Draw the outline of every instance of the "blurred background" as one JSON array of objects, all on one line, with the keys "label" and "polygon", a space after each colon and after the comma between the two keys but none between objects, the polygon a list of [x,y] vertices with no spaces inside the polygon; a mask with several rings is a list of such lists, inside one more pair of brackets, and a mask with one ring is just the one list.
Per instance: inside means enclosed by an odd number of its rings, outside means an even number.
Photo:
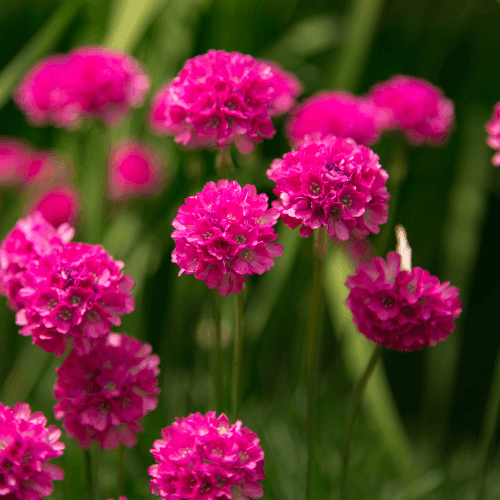
[{"label": "blurred background", "polygon": [[[299,101],[323,89],[344,89],[359,94],[396,73],[421,77],[442,88],[455,103],[456,128],[444,147],[393,147],[399,139],[388,134],[373,148],[391,176],[388,187],[392,196],[389,221],[378,236],[370,238],[374,252],[383,255],[395,247],[394,224],[404,224],[413,250],[413,263],[460,288],[463,310],[455,331],[445,343],[419,352],[402,353],[385,349],[356,424],[349,472],[348,499],[474,499],[483,441],[483,426],[500,338],[500,274],[497,227],[500,216],[500,171],[492,166],[484,126],[500,96],[500,4],[492,0],[344,0],[66,0],[25,0],[2,3],[0,20],[0,137],[23,138],[39,149],[52,149],[60,155],[77,186],[89,152],[85,127],[77,133],[31,126],[9,97],[22,76],[39,58],[81,45],[101,44],[124,48],[142,63],[151,79],[151,91],[144,105],[112,132],[112,140],[130,135],[158,146],[164,154],[166,185],[160,194],[148,200],[106,201],[102,224],[102,245],[125,265],[135,281],[136,310],[123,318],[120,330],[150,343],[161,358],[159,407],[145,419],[138,446],[125,452],[125,493],[130,500],[151,499],[147,467],[154,462],[148,449],[175,417],[213,408],[214,394],[210,373],[210,347],[214,339],[207,286],[192,276],[177,277],[178,267],[171,263],[173,219],[182,201],[216,178],[213,151],[183,151],[169,138],[153,136],[145,123],[150,100],[155,91],[178,73],[185,60],[213,48],[240,52],[275,61],[302,80],[304,92]],[[266,457],[265,499],[303,499],[306,467],[306,395],[304,365],[305,336],[312,267],[310,242],[280,223],[277,227],[285,252],[270,272],[248,279],[241,421],[259,435]],[[332,244],[325,265],[325,292],[318,369],[317,461],[314,474],[314,499],[337,499],[343,441],[354,390],[372,347],[353,327],[343,302],[347,294],[342,282],[353,267],[346,254]],[[14,313],[0,300],[0,401],[10,406],[22,399],[59,426],[53,415],[54,370],[61,362],[17,334]],[[232,152],[239,184],[251,183],[274,199],[272,182],[264,175],[272,160],[291,150],[280,118],[274,122],[278,133],[247,156]],[[55,462],[66,470],[66,480],[56,483],[52,499],[75,498],[75,491],[83,491],[82,456],[75,442],[62,433],[68,451]],[[36,196],[32,189],[0,187],[0,236],[2,240]],[[225,404],[229,411],[233,296],[222,300]],[[118,452],[91,450],[99,468],[103,499],[113,495]],[[500,499],[499,441],[495,435],[487,478],[486,498]]]}]

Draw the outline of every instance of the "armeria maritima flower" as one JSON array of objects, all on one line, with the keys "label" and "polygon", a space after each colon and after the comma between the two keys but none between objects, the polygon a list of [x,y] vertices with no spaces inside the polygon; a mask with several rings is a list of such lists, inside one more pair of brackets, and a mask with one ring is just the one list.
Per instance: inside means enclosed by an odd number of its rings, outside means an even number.
[{"label": "armeria maritima flower", "polygon": [[143,430],[140,421],[147,414],[156,408],[158,402],[156,396],[160,391],[157,380],[159,359],[158,355],[151,355],[151,346],[123,334],[110,333],[105,340],[96,345],[95,349],[88,354],[78,354],[74,349],[56,371],[58,376],[54,391],[55,397],[58,402],[54,409],[56,418],[64,420],[63,425],[69,435],[77,439],[81,447],[88,449],[95,438],[103,449],[114,449],[121,443],[130,447],[137,443],[136,433]]},{"label": "armeria maritima flower", "polygon": [[274,258],[281,256],[283,247],[274,241],[278,237],[273,228],[279,216],[278,210],[268,208],[268,197],[264,194],[258,195],[255,186],[247,185],[242,188],[236,181],[220,180],[217,184],[210,182],[204,187],[203,191],[186,199],[186,204],[181,206],[173,222],[175,229],[172,236],[177,244],[172,254],[172,261],[181,267],[180,275],[184,272],[189,274],[194,273],[197,279],[205,280],[209,288],[216,288],[219,294],[226,295],[240,292],[247,275],[262,274],[274,265]]},{"label": "armeria maritima flower", "polygon": [[489,135],[486,140],[488,146],[497,151],[492,158],[492,164],[496,167],[500,167],[500,102],[495,104],[491,118],[486,124],[485,128]]},{"label": "armeria maritima flower", "polygon": [[58,440],[62,432],[53,425],[46,426],[47,420],[41,412],[31,414],[30,405],[23,403],[17,403],[12,409],[0,403],[0,500],[39,500],[43,497],[51,495],[53,491],[52,480],[62,480],[65,474],[59,467],[47,462],[62,455],[65,445]]},{"label": "armeria maritima flower", "polygon": [[386,262],[381,256],[371,259],[370,263],[362,263],[357,267],[355,275],[347,278],[346,286],[351,290],[345,304],[352,312],[354,321],[360,332],[378,344],[401,351],[409,351],[431,346],[446,339],[455,328],[454,320],[461,314],[461,301],[457,297],[459,290],[446,282],[441,284],[438,279],[425,270],[415,266],[411,271],[401,269],[401,256],[396,252],[389,252]]},{"label": "armeria maritima flower", "polygon": [[78,216],[80,205],[78,193],[74,187],[67,185],[56,185],[45,191],[39,193],[31,205],[30,212],[40,212],[46,221],[56,228],[65,223],[74,224]]},{"label": "armeria maritima flower", "polygon": [[388,176],[378,162],[378,156],[371,150],[349,139],[332,136],[324,137],[307,137],[298,149],[284,155],[282,159],[275,159],[267,173],[268,177],[275,182],[276,186],[273,192],[280,198],[273,202],[273,207],[279,209],[282,219],[287,226],[293,229],[300,225],[299,236],[306,237],[311,235],[314,229],[324,226],[334,242],[346,241],[352,236],[362,239],[370,233],[379,233],[379,225],[387,222],[389,194],[385,186]]},{"label": "armeria maritima flower", "polygon": [[150,490],[165,500],[186,500],[192,498],[203,500],[214,500],[218,498],[224,498],[228,500],[241,500],[259,498],[263,497],[263,488],[259,482],[264,478],[264,454],[259,444],[259,437],[247,428],[242,428],[241,420],[231,425],[223,413],[217,418],[215,412],[211,411],[204,416],[199,413],[189,415],[187,418],[177,419],[171,426],[162,430],[162,439],[155,441],[151,451],[157,463],[148,468],[148,472],[152,477]]},{"label": "armeria maritima flower", "polygon": [[112,125],[120,121],[130,109],[139,106],[149,87],[149,79],[138,63],[129,55],[116,49],[94,46],[76,48],[66,55],[53,55],[39,62],[27,75],[16,91],[14,99],[34,125],[45,125],[50,124],[72,130],[78,128],[83,121],[90,118],[98,118],[108,125]]},{"label": "armeria maritima flower", "polygon": [[253,149],[254,141],[262,141],[262,138],[270,138],[276,133],[270,117],[288,112],[301,90],[300,84],[294,76],[284,71],[274,63],[256,60],[251,56],[238,53],[211,50],[207,53],[196,57],[187,61],[178,76],[160,90],[155,96],[150,114],[150,124],[157,133],[175,136],[175,141],[187,146],[197,148],[230,146],[234,140],[241,153],[247,153]]},{"label": "armeria maritima flower", "polygon": [[375,105],[390,112],[385,128],[399,130],[405,134],[410,142],[416,145],[426,142],[438,144],[446,140],[453,127],[454,119],[454,104],[450,99],[446,98],[441,90],[425,80],[408,76],[397,75],[384,82],[374,85],[370,90],[369,96]]},{"label": "armeria maritima flower", "polygon": [[296,146],[300,144],[306,136],[317,133],[324,136],[329,134],[345,138],[349,137],[359,144],[368,145],[374,144],[379,140],[382,127],[387,118],[387,112],[374,105],[369,99],[353,95],[347,92],[333,91],[327,91],[315,95],[301,103],[295,110],[287,125],[287,134],[291,143]]}]

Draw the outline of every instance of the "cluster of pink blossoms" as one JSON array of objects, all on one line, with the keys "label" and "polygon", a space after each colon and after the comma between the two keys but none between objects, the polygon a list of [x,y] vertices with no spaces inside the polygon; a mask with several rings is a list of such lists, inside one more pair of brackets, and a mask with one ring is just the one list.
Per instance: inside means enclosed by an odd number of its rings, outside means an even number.
[{"label": "cluster of pink blossoms", "polygon": [[184,272],[189,274],[194,273],[197,279],[205,280],[209,288],[217,288],[219,294],[224,295],[240,292],[247,275],[262,274],[274,265],[274,258],[281,256],[283,247],[274,241],[278,237],[273,228],[279,216],[278,210],[268,208],[268,197],[264,194],[257,194],[255,186],[249,185],[242,187],[235,181],[220,180],[217,184],[210,182],[204,187],[203,191],[186,199],[186,204],[181,206],[173,222],[175,229],[172,236],[177,244],[172,254],[172,261],[181,267],[180,275]]},{"label": "cluster of pink blossoms", "polygon": [[363,263],[358,266],[355,275],[347,278],[346,286],[351,290],[345,304],[352,311],[354,323],[358,326],[359,331],[378,344],[401,351],[409,351],[431,346],[446,339],[455,328],[454,320],[461,314],[461,301],[457,297],[459,290],[446,282],[441,284],[438,279],[417,266],[410,271],[400,269],[401,257],[397,252],[389,252],[386,262],[382,257],[373,258],[369,263]]},{"label": "cluster of pink blossoms", "polygon": [[37,64],[24,79],[15,94],[14,99],[35,126],[50,124],[72,130],[78,128],[83,121],[89,118],[98,118],[108,125],[112,125],[121,120],[130,108],[139,106],[149,87],[149,79],[136,61],[126,53],[113,49],[95,46],[78,48],[65,55],[56,55],[48,57]]},{"label": "cluster of pink blossoms", "polygon": [[71,336],[75,347],[86,352],[93,347],[93,340],[106,335],[113,325],[120,325],[120,319],[116,316],[131,312],[134,308],[134,300],[130,293],[134,283],[130,276],[122,274],[123,262],[115,260],[100,246],[69,242],[73,235],[73,229],[68,225],[62,225],[56,231],[38,212],[19,221],[0,246],[0,290],[8,297],[10,306],[17,311],[16,323],[22,327],[20,333],[33,338],[33,342],[46,351],[61,356],[66,350]]},{"label": "cluster of pink blossoms", "polygon": [[276,133],[270,117],[288,112],[301,90],[300,84],[293,75],[285,72],[275,64],[256,60],[251,55],[211,50],[207,53],[196,57],[187,61],[178,76],[159,91],[155,96],[150,114],[150,124],[157,133],[175,136],[175,141],[189,147],[227,147],[235,141],[238,148],[242,153],[248,153],[254,148],[254,141],[262,141],[262,138],[270,138]]},{"label": "cluster of pink blossoms", "polygon": [[352,236],[363,239],[370,233],[379,233],[379,225],[387,222],[389,194],[385,186],[388,176],[378,162],[378,156],[371,150],[348,139],[332,136],[320,137],[307,137],[297,150],[284,155],[282,159],[275,159],[267,173],[268,177],[275,182],[276,188],[272,191],[280,198],[272,203],[279,210],[283,221],[287,226],[293,229],[300,225],[299,236],[306,237],[311,235],[314,229],[324,226],[334,242],[346,241]]},{"label": "cluster of pink blossoms", "polygon": [[64,472],[57,466],[47,462],[62,455],[65,445],[58,440],[62,432],[53,425],[46,427],[47,421],[42,412],[32,413],[28,404],[18,403],[12,409],[0,403],[0,498],[4,500],[39,500],[44,496],[50,496],[53,490],[52,480],[63,480]]},{"label": "cluster of pink blossoms", "polygon": [[145,415],[155,409],[158,403],[156,396],[160,391],[157,380],[159,359],[158,355],[151,355],[152,347],[126,335],[109,333],[104,342],[100,342],[89,354],[82,354],[73,350],[57,370],[58,378],[54,390],[55,398],[59,402],[54,409],[56,418],[64,420],[63,425],[69,435],[77,439],[81,447],[89,449],[94,439],[98,441],[102,449],[114,449],[121,443],[130,447],[137,443],[136,433],[143,430],[140,421]]},{"label": "cluster of pink blossoms", "polygon": [[492,115],[490,121],[487,122],[485,128],[489,135],[486,141],[489,147],[490,147],[498,152],[493,155],[492,164],[496,167],[500,167],[500,102],[494,106]]},{"label": "cluster of pink blossoms", "polygon": [[264,479],[264,454],[259,444],[259,438],[239,421],[231,425],[223,413],[217,418],[215,412],[211,411],[204,416],[199,413],[189,415],[188,418],[178,419],[169,427],[162,430],[162,439],[155,441],[151,451],[157,463],[148,468],[148,472],[152,477],[150,489],[155,494],[166,500],[175,499],[182,500],[192,498],[203,500],[214,500],[219,497],[229,500],[241,500],[259,498],[263,497],[263,487],[258,481]]}]

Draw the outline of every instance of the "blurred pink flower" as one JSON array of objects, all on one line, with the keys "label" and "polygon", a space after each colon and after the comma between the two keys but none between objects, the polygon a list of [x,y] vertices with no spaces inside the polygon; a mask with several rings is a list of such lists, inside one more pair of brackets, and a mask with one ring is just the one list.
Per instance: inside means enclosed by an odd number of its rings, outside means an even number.
[{"label": "blurred pink flower", "polygon": [[486,124],[485,128],[489,135],[486,140],[488,146],[497,151],[492,158],[492,164],[496,167],[500,167],[500,102],[495,104],[491,118]]},{"label": "blurred pink flower", "polygon": [[234,141],[239,150],[244,154],[250,152],[254,146],[254,141],[260,142],[264,138],[270,138],[276,133],[270,117],[285,113],[291,108],[301,90],[300,84],[294,76],[284,71],[274,63],[256,60],[251,56],[238,53],[211,50],[207,53],[188,60],[177,77],[158,91],[154,98],[150,113],[150,125],[156,133],[175,136],[175,141],[189,147],[197,148],[230,146]]},{"label": "blurred pink flower", "polygon": [[108,172],[108,192],[110,197],[114,199],[123,199],[123,198],[157,194],[163,186],[164,176],[164,169],[162,160],[159,152],[153,147],[134,140],[124,140],[114,148],[110,160]]},{"label": "blurred pink flower", "polygon": [[39,500],[43,497],[49,496],[53,491],[52,480],[63,480],[64,472],[59,467],[47,462],[62,455],[65,445],[58,440],[62,432],[53,425],[46,427],[47,420],[41,412],[31,414],[30,405],[19,402],[12,409],[0,403],[0,498],[7,500]]},{"label": "blurred pink flower", "polygon": [[374,85],[370,90],[368,97],[373,100],[375,105],[390,112],[389,119],[383,128],[400,130],[405,134],[410,142],[416,145],[426,142],[437,144],[444,142],[448,137],[453,127],[454,121],[454,105],[452,101],[446,98],[441,90],[425,80],[408,76],[397,75],[384,82]]},{"label": "blurred pink flower", "polygon": [[387,111],[381,109],[376,106],[368,99],[364,97],[359,97],[343,91],[325,91],[317,94],[302,102],[294,111],[287,124],[287,134],[291,144],[298,146],[307,135],[318,133],[323,136],[331,134],[340,137],[351,138],[359,144],[368,145],[374,144],[379,140],[382,127],[387,119]]},{"label": "blurred pink flower", "polygon": [[156,408],[158,401],[156,395],[160,393],[157,380],[159,359],[158,355],[151,355],[151,346],[124,334],[109,333],[104,341],[98,343],[89,354],[78,354],[74,349],[56,371],[58,376],[54,391],[55,398],[58,402],[54,409],[56,418],[64,420],[63,425],[70,436],[77,439],[80,447],[88,449],[95,438],[102,449],[114,449],[121,443],[132,448],[137,442],[136,433],[143,430],[140,421],[147,414]]},{"label": "blurred pink flower", "polygon": [[74,224],[77,218],[79,212],[80,206],[79,196],[76,188],[65,185],[57,185],[39,194],[28,211],[32,212],[36,211],[40,212],[45,219],[47,221],[55,227],[57,227],[64,223]]},{"label": "blurred pink flower", "polygon": [[98,118],[108,125],[113,125],[122,120],[131,108],[138,107],[149,88],[149,79],[138,63],[129,55],[116,49],[94,46],[76,48],[66,55],[55,55],[42,60],[27,74],[15,93],[14,99],[33,124],[38,125],[50,124],[72,130],[76,129],[87,119]]},{"label": "blurred pink flower", "polygon": [[258,195],[255,186],[247,185],[242,188],[236,181],[221,180],[216,184],[212,182],[207,183],[202,192],[186,199],[186,204],[181,206],[173,222],[175,229],[172,235],[175,241],[176,247],[172,254],[172,261],[180,266],[179,277],[184,271],[188,274],[194,273],[197,279],[205,280],[209,289],[217,287],[218,294],[225,295],[240,292],[247,275],[262,274],[274,265],[274,258],[281,256],[283,247],[273,241],[278,238],[273,228],[279,216],[278,210],[268,208],[268,197],[264,194]]},{"label": "blurred pink flower", "polygon": [[381,256],[371,259],[370,263],[363,263],[358,266],[354,276],[347,277],[346,284],[350,291],[346,304],[353,314],[353,320],[361,333],[378,344],[401,351],[408,351],[420,349],[446,339],[455,328],[454,320],[461,314],[461,301],[457,297],[459,290],[446,282],[441,284],[438,279],[425,270],[415,266],[410,272],[400,269],[401,257],[397,252],[389,252],[386,262]]},{"label": "blurred pink flower", "polygon": [[189,415],[187,418],[177,419],[171,426],[162,430],[162,439],[155,441],[151,451],[157,464],[149,467],[148,471],[152,478],[150,488],[152,493],[160,496],[164,499],[173,499],[186,500],[192,498],[203,500],[213,500],[223,498],[235,500],[257,499],[263,496],[263,487],[258,481],[264,480],[264,454],[259,444],[259,437],[237,420],[235,424],[230,425],[226,416],[222,414],[217,418],[215,412],[211,411],[204,416],[199,413]]},{"label": "blurred pink flower", "polygon": [[296,151],[285,154],[282,159],[275,159],[267,173],[268,177],[275,182],[276,188],[272,191],[280,198],[272,203],[273,207],[279,210],[281,218],[286,225],[293,229],[300,225],[299,236],[309,237],[316,228],[326,226],[328,234],[335,243],[348,240],[352,236],[361,239],[366,237],[369,233],[379,233],[379,225],[387,222],[389,194],[385,186],[388,176],[378,162],[378,156],[372,150],[357,144],[351,139],[332,136],[320,137],[308,136]]}]

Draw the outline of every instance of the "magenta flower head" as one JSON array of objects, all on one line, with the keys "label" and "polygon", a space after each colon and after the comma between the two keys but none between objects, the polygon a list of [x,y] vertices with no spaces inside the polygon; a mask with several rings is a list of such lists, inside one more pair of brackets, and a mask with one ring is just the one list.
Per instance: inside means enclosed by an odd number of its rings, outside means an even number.
[{"label": "magenta flower head", "polygon": [[163,186],[164,176],[164,169],[162,160],[158,151],[153,147],[134,140],[124,140],[114,148],[110,160],[108,172],[108,190],[109,196],[113,199],[121,199],[132,197],[153,195],[159,192]]},{"label": "magenta flower head", "polygon": [[58,402],[54,409],[56,418],[63,419],[63,426],[71,437],[76,438],[82,448],[88,449],[96,439],[102,449],[114,449],[121,443],[132,448],[137,442],[136,433],[143,430],[140,421],[147,414],[156,408],[158,402],[156,396],[160,391],[157,380],[159,359],[158,355],[151,355],[152,347],[124,334],[110,333],[103,342],[98,343],[89,354],[79,354],[74,349],[56,371],[58,376],[54,391],[55,398]]},{"label": "magenta flower head", "polygon": [[262,274],[274,265],[274,258],[281,256],[283,247],[274,241],[278,237],[273,228],[279,216],[278,210],[268,208],[268,197],[264,194],[257,195],[255,186],[247,185],[242,188],[236,181],[220,180],[217,184],[210,182],[204,187],[203,191],[186,199],[186,204],[181,206],[173,222],[175,230],[172,235],[175,241],[176,246],[172,254],[172,262],[177,263],[181,269],[179,273],[195,274],[196,279],[205,280],[209,289],[216,288],[220,295],[240,292],[247,275]]},{"label": "magenta flower head", "polygon": [[388,253],[387,261],[380,257],[373,258],[369,263],[363,263],[358,266],[354,276],[347,277],[346,284],[350,291],[346,304],[353,314],[353,320],[361,333],[378,344],[401,351],[411,351],[434,345],[438,342],[445,340],[455,328],[454,320],[461,314],[461,301],[457,297],[459,290],[446,282],[441,284],[438,279],[425,270],[415,266],[411,271],[401,269],[401,256],[395,251]]},{"label": "magenta flower head", "polygon": [[500,167],[500,102],[494,106],[492,115],[490,121],[487,122],[485,128],[489,135],[488,136],[486,141],[489,147],[490,147],[498,152],[493,155],[492,164],[496,167]]},{"label": "magenta flower head", "polygon": [[62,432],[54,426],[46,426],[47,420],[41,412],[31,414],[30,405],[23,403],[17,403],[12,409],[0,403],[0,498],[7,500],[39,500],[52,494],[53,490],[52,480],[62,480],[65,474],[59,467],[47,462],[62,455],[65,445],[58,440]]},{"label": "magenta flower head", "polygon": [[71,130],[78,128],[84,120],[95,118],[99,119],[108,125],[113,125],[122,120],[125,114],[132,108],[139,106],[149,87],[149,79],[137,62],[129,55],[116,49],[94,46],[77,48],[66,55],[52,56],[41,61],[26,76],[16,91],[14,99],[34,125],[53,125]]},{"label": "magenta flower head", "polygon": [[78,215],[80,207],[79,195],[75,188],[68,185],[56,185],[48,190],[40,193],[31,205],[30,211],[37,211],[41,213],[45,220],[55,227],[58,227],[64,223],[74,224]]},{"label": "magenta flower head", "polygon": [[171,426],[162,430],[162,439],[155,441],[151,451],[157,464],[149,467],[148,472],[152,478],[150,488],[152,493],[161,496],[163,500],[172,499],[185,500],[193,498],[201,500],[214,500],[221,497],[230,500],[256,499],[263,497],[263,487],[258,481],[264,480],[264,454],[259,444],[259,437],[247,428],[243,428],[240,419],[231,425],[223,413],[217,418],[215,412],[211,411],[204,416],[199,413],[189,415],[187,418],[177,419]]},{"label": "magenta flower head", "polygon": [[374,85],[371,89],[368,97],[372,99],[375,105],[390,112],[389,119],[384,128],[399,130],[404,133],[410,142],[415,145],[419,145],[424,142],[439,144],[445,141],[453,128],[454,120],[454,105],[452,101],[446,98],[441,90],[425,80],[413,77],[397,75],[384,82]]},{"label": "magenta flower head", "polygon": [[284,71],[275,64],[256,60],[251,56],[238,53],[211,50],[207,53],[188,60],[177,77],[157,92],[150,113],[150,125],[157,133],[174,136],[176,142],[192,148],[223,147],[230,146],[235,140],[237,148],[243,153],[248,153],[253,149],[254,141],[260,142],[264,138],[270,138],[276,133],[270,117],[288,112],[301,90],[300,84],[294,76]]},{"label": "magenta flower head", "polygon": [[316,94],[299,105],[295,110],[287,125],[287,135],[291,144],[295,146],[299,145],[306,136],[317,133],[323,136],[331,134],[340,137],[351,138],[359,144],[366,145],[374,144],[379,140],[382,127],[387,118],[387,111],[377,107],[368,98],[355,96],[347,92],[333,91],[329,91]]},{"label": "magenta flower head", "polygon": [[349,139],[332,136],[320,137],[308,136],[298,149],[284,155],[282,159],[275,159],[267,173],[268,177],[275,182],[276,188],[272,191],[280,198],[273,202],[273,206],[280,211],[281,218],[286,225],[293,229],[300,225],[299,236],[310,237],[314,229],[324,226],[334,242],[346,241],[352,236],[363,240],[369,233],[379,233],[379,225],[387,222],[389,194],[385,186],[388,176],[378,162],[378,156],[371,150]]}]

